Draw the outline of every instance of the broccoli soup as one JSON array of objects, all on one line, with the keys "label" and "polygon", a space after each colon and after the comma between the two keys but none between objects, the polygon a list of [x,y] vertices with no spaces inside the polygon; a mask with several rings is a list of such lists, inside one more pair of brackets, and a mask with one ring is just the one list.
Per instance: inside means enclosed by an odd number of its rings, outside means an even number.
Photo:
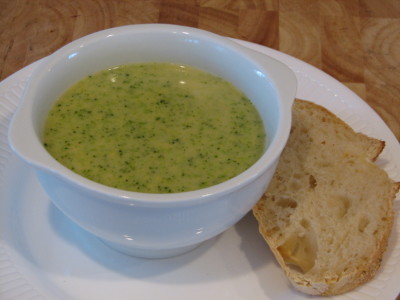
[{"label": "broccoli soup", "polygon": [[66,167],[89,179],[105,185],[125,190],[149,193],[174,193],[194,190],[211,186],[227,180],[241,173],[257,161],[264,151],[265,143],[265,133],[263,123],[256,109],[248,98],[230,83],[209,73],[187,66],[165,63],[144,63],[118,66],[91,75],[78,82],[66,91],[54,104],[45,123],[44,144],[51,155]]}]

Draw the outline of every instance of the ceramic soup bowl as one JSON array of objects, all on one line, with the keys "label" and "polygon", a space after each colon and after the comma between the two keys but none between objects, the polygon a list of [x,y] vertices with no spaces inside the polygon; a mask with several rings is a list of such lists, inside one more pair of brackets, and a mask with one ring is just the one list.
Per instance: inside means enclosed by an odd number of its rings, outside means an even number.
[{"label": "ceramic soup bowl", "polygon": [[[287,142],[291,124],[291,107],[296,93],[296,78],[288,67],[278,61],[242,46],[230,39],[197,29],[172,25],[148,24],[118,27],[98,32],[73,41],[43,60],[31,77],[22,102],[12,120],[9,132],[9,141],[14,152],[23,160],[34,168],[41,184],[55,206],[84,229],[95,235],[113,248],[130,255],[151,258],[160,258],[178,255],[223,232],[241,219],[250,210],[266,189],[274,172],[282,150]],[[75,82],[94,72],[118,65],[137,62],[169,62],[188,65],[205,70],[227,80],[243,91],[256,107],[263,121],[267,135],[265,151],[258,161],[245,171],[231,179],[210,187],[189,192],[161,194],[131,192],[110,187],[89,180],[63,166],[46,151],[42,140],[45,121],[49,110],[60,95]]]}]

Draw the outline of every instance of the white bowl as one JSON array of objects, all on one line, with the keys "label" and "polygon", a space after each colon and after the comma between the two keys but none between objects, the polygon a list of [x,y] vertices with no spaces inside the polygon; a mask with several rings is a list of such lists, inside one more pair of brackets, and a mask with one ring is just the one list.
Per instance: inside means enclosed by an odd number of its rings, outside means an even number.
[{"label": "white bowl", "polygon": [[[15,153],[34,168],[42,185],[55,205],[63,212],[83,228],[97,236],[113,248],[130,255],[153,258],[169,257],[180,254],[221,233],[241,219],[252,207],[267,188],[289,134],[291,122],[291,107],[296,93],[296,78],[288,67],[273,59],[238,45],[230,39],[197,29],[172,25],[148,24],[118,27],[98,32],[76,40],[46,58],[35,71],[30,80],[23,101],[12,120],[9,133],[10,144]],[[261,114],[267,134],[267,150],[256,163],[240,175],[218,185],[194,191],[170,194],[155,194],[131,192],[108,187],[82,177],[57,162],[45,149],[42,142],[43,126],[49,109],[60,94],[78,80],[92,73],[112,66],[129,63],[150,61],[181,63],[202,69],[220,76],[233,83],[249,97]]]}]

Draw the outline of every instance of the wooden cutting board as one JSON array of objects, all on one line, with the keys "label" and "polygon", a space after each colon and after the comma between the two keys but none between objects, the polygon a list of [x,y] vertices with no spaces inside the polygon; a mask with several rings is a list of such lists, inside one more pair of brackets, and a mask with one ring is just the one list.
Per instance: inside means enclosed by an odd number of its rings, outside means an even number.
[{"label": "wooden cutting board", "polygon": [[201,28],[223,35],[241,39],[271,47],[296,57],[321,69],[346,85],[372,106],[387,124],[399,140],[400,136],[400,0],[394,0],[211,0],[133,0],[129,1],[85,0],[62,1],[58,0],[16,0],[12,1],[0,0],[0,81],[25,66],[49,54],[74,39],[99,30],[115,26],[142,23],[170,23]]}]

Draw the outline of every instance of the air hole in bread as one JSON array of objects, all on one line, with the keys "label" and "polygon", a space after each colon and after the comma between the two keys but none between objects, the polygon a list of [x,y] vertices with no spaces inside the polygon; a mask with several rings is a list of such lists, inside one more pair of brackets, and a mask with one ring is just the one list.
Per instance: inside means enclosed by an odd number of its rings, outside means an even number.
[{"label": "air hole in bread", "polygon": [[295,200],[288,198],[280,198],[278,202],[277,203],[278,206],[285,208],[291,208],[293,209],[297,207],[297,202]]},{"label": "air hole in bread", "polygon": [[363,233],[365,229],[368,225],[370,223],[369,219],[365,216],[364,216],[360,218],[358,225],[358,229],[360,233]]},{"label": "air hole in bread", "polygon": [[337,200],[338,200],[336,206],[338,210],[338,217],[341,218],[345,217],[347,214],[351,205],[351,202],[348,197],[344,196],[339,196]]},{"label": "air hole in bread", "polygon": [[304,219],[303,218],[300,222],[300,224],[303,228],[308,229],[310,228],[310,224],[308,220]]},{"label": "air hole in bread", "polygon": [[313,175],[309,175],[309,186],[311,189],[315,189],[316,185],[317,187],[317,182],[314,176]]},{"label": "air hole in bread", "polygon": [[273,234],[279,231],[279,227],[278,226],[274,226],[274,227],[270,229],[269,234]]},{"label": "air hole in bread", "polygon": [[304,274],[313,268],[315,262],[317,250],[317,245],[315,233],[311,230],[307,230],[304,232],[296,232],[291,235],[285,240],[283,244],[277,248],[278,251],[289,268],[299,271]]}]

